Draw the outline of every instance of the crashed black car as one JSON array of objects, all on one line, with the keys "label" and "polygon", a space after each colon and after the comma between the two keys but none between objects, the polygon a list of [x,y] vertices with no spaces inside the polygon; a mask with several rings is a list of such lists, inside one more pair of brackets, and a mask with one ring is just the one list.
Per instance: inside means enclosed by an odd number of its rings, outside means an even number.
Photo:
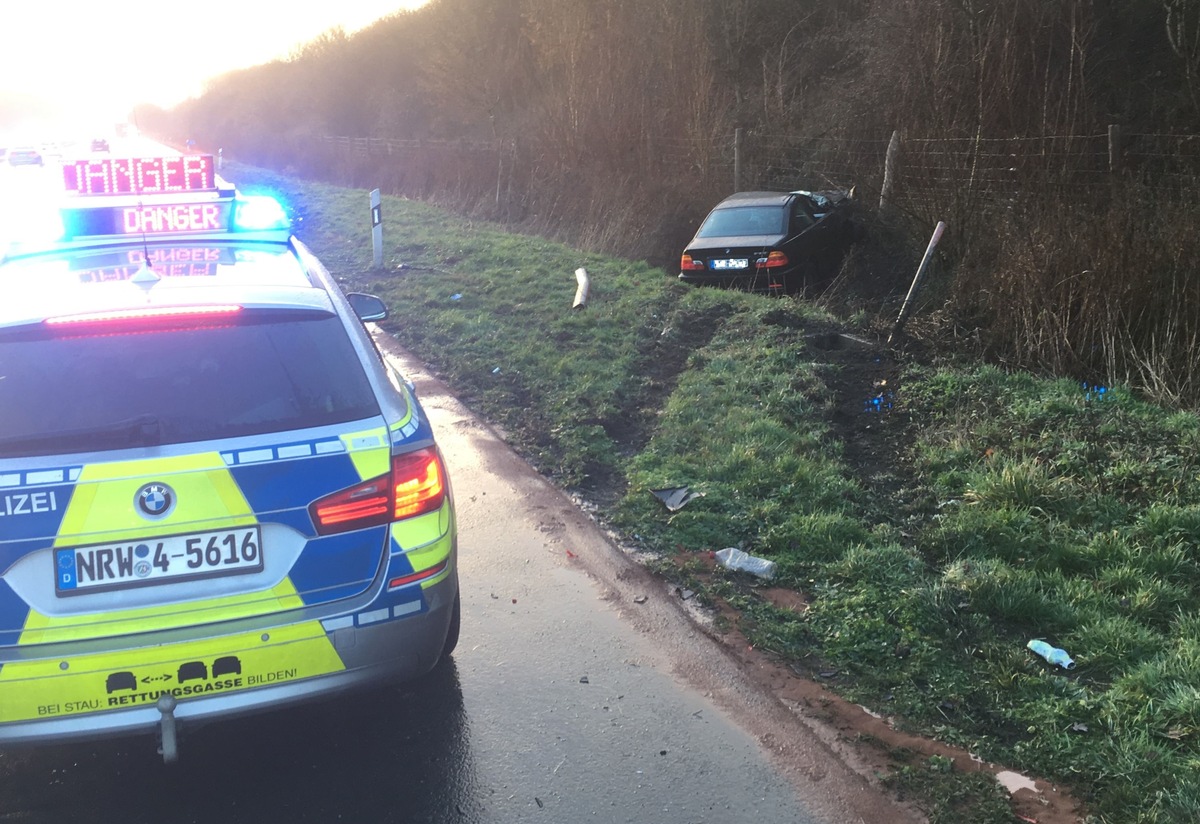
[{"label": "crashed black car", "polygon": [[682,254],[679,279],[690,283],[729,286],[751,290],[790,292],[829,281],[837,274],[842,260],[859,233],[852,218],[852,202],[848,192],[823,192],[795,191],[787,193],[756,191],[737,193],[720,202],[708,215]]}]

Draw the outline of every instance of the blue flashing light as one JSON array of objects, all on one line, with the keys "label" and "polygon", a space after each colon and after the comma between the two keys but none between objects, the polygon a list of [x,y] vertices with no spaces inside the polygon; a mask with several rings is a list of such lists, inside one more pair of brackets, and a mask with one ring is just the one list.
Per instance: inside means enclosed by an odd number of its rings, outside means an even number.
[{"label": "blue flashing light", "polygon": [[20,253],[26,249],[37,249],[55,245],[67,237],[66,227],[59,211],[55,209],[46,210],[30,209],[0,218],[0,260],[10,253]]},{"label": "blue flashing light", "polygon": [[236,201],[233,224],[233,231],[290,231],[290,222],[281,204],[272,197],[259,195],[260,196],[239,196]]}]

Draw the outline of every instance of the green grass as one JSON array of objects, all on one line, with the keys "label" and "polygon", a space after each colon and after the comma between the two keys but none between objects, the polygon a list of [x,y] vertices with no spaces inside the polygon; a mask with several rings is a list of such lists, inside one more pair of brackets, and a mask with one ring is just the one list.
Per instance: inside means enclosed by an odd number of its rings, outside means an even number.
[{"label": "green grass", "polygon": [[[800,302],[680,286],[666,273],[641,264],[591,255],[536,238],[514,236],[414,202],[385,198],[385,266],[372,268],[366,195],[241,169],[234,180],[254,178],[304,209],[298,233],[346,284],[384,297],[393,312],[385,327],[439,372],[470,406],[503,427],[516,447],[559,484],[598,499],[606,522],[659,557],[662,574],[686,574],[698,552],[734,545],[777,561],[780,585],[803,589],[812,602],[804,615],[773,609],[731,576],[719,576],[700,597],[721,597],[738,608],[751,642],[796,662],[818,660],[839,671],[838,688],[854,700],[901,718],[905,727],[967,748],[982,757],[1068,785],[1086,801],[1095,822],[1200,821],[1200,422],[1194,414],[1157,408],[1116,387],[1108,391],[981,366],[910,365],[896,392],[892,424],[901,453],[888,491],[869,487],[849,460],[835,412],[838,374],[806,334],[837,322]],[[897,787],[924,795],[934,820],[1003,821],[994,793],[932,763],[907,767],[891,777]],[[1070,651],[1079,666],[1069,672],[1051,667],[1024,649],[1030,638],[1044,638]],[[705,494],[674,514],[667,512],[648,490],[683,484]],[[591,274],[589,306],[571,310],[580,265]]]}]

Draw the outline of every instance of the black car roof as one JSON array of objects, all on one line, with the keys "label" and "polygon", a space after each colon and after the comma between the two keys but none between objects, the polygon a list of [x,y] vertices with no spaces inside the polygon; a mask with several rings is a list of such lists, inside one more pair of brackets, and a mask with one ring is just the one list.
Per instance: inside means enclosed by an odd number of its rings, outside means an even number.
[{"label": "black car roof", "polygon": [[715,208],[719,209],[740,206],[781,206],[789,202],[795,194],[788,192],[747,191],[733,194],[721,201]]}]

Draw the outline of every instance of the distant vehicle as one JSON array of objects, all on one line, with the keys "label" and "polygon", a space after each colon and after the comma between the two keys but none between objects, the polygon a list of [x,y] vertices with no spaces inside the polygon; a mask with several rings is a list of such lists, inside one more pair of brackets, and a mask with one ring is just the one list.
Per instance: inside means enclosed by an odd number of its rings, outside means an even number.
[{"label": "distant vehicle", "polygon": [[806,285],[832,279],[857,235],[857,230],[850,213],[852,202],[847,192],[833,191],[823,192],[795,191],[786,193],[754,191],[731,195],[714,207],[682,254],[679,278],[688,283],[729,286],[758,291],[794,291]]},{"label": "distant vehicle", "polygon": [[96,138],[91,141],[91,152],[109,152],[110,150],[109,142],[105,139],[101,138]]},{"label": "distant vehicle", "polygon": [[44,166],[44,161],[42,155],[38,150],[30,147],[13,148],[8,152],[7,157],[8,163],[12,166],[31,165]]}]

